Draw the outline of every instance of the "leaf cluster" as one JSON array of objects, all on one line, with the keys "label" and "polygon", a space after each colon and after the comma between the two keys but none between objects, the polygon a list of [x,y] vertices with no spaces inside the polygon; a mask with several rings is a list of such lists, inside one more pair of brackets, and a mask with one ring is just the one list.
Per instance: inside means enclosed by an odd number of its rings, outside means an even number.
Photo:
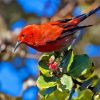
[{"label": "leaf cluster", "polygon": [[[100,79],[95,75],[94,74],[95,67],[93,63],[90,59],[86,54],[78,55],[74,55],[74,54],[72,50],[68,50],[70,51],[57,52],[45,54],[44,53],[40,59],[39,64],[39,69],[41,74],[40,75],[37,81],[37,85],[40,89],[40,94],[41,100],[55,100],[55,99],[59,100],[63,99],[64,100],[97,100],[99,99],[94,99],[99,95],[100,91]],[[58,70],[54,72],[51,70],[50,70],[48,66],[48,63],[49,59],[53,56],[56,58],[53,60],[58,62]],[[76,93],[76,97],[75,95]]]}]

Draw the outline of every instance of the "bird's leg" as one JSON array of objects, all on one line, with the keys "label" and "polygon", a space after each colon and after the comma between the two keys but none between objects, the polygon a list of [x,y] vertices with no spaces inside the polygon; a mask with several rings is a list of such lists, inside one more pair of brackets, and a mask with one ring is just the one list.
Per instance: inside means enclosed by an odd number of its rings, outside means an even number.
[{"label": "bird's leg", "polygon": [[79,33],[78,35],[74,36],[74,38],[71,44],[68,48],[68,50],[73,49],[73,48],[78,41],[79,41],[83,34]]},{"label": "bird's leg", "polygon": [[76,37],[72,42],[70,46],[68,47],[68,51],[72,49],[76,43],[77,39]]}]

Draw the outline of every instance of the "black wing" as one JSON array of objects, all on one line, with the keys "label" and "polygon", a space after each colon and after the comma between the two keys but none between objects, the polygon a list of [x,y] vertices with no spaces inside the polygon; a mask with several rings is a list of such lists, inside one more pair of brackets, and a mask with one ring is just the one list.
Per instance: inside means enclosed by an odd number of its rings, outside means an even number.
[{"label": "black wing", "polygon": [[66,36],[71,35],[82,29],[86,28],[87,27],[94,26],[92,25],[89,25],[85,26],[77,26],[74,28],[68,30],[64,30],[63,29],[62,34],[59,38],[62,38]]}]

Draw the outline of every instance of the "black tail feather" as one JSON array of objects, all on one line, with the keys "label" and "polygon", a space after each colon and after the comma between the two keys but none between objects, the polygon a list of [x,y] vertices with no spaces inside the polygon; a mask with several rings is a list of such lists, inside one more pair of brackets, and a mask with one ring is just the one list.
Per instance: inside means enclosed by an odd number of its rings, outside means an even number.
[{"label": "black tail feather", "polygon": [[78,26],[72,30],[80,30],[87,27],[94,26],[92,25],[89,25],[85,26]]},{"label": "black tail feather", "polygon": [[73,19],[71,17],[70,19],[66,19],[58,20],[58,22],[63,23],[65,23]]},{"label": "black tail feather", "polygon": [[80,22],[84,20],[88,17],[95,13],[99,10],[100,10],[100,6],[99,6],[95,9],[90,11],[89,13],[80,15],[81,16],[77,16],[76,18],[80,18],[81,21]]},{"label": "black tail feather", "polygon": [[86,28],[87,27],[94,26],[92,25],[88,25],[86,26],[77,26],[74,28],[68,30],[64,30],[62,33],[61,37],[60,38],[70,35],[71,35],[82,29]]},{"label": "black tail feather", "polygon": [[87,27],[94,26],[92,25],[89,25],[85,26],[77,26],[74,28],[67,30],[67,32],[72,32],[80,30]]}]

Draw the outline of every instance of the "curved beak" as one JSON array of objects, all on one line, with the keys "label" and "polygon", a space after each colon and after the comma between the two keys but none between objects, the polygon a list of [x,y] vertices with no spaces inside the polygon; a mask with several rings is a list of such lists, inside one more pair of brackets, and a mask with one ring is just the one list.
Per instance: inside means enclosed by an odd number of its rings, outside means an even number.
[{"label": "curved beak", "polygon": [[19,47],[22,42],[21,41],[17,41],[17,42],[14,48],[14,53],[18,47]]}]

